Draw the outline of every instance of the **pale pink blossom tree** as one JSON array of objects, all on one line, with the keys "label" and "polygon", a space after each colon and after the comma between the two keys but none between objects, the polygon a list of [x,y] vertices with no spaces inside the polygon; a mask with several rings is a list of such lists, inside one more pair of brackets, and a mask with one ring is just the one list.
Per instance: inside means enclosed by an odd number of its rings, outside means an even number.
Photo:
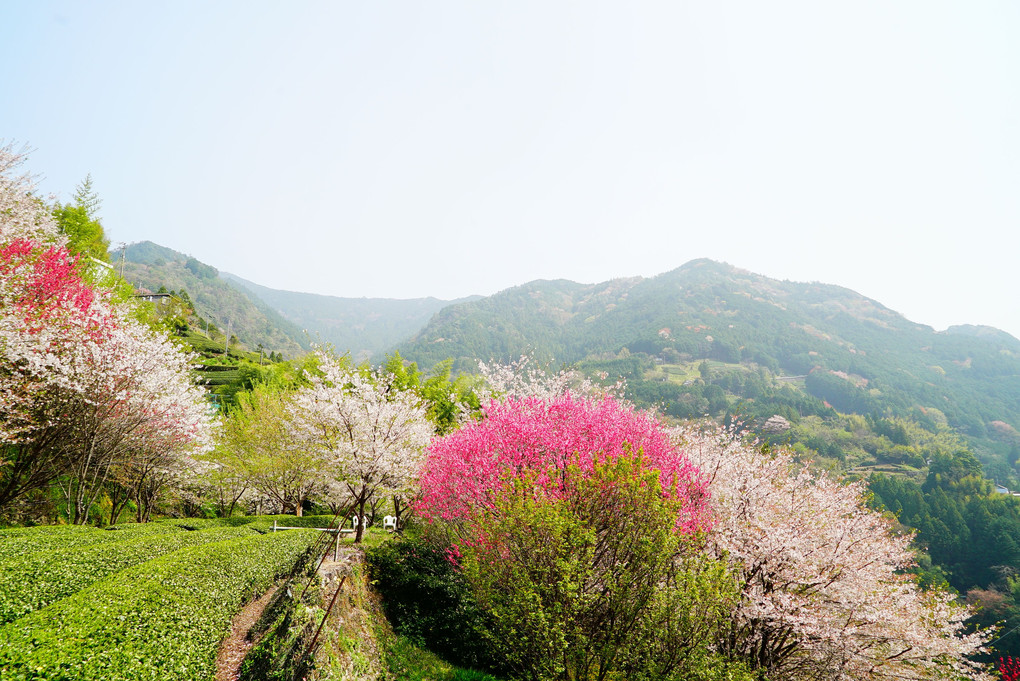
[{"label": "pale pink blossom tree", "polygon": [[0,508],[63,475],[68,484],[64,487],[75,521],[86,522],[88,506],[120,455],[158,440],[160,449],[185,452],[204,439],[210,427],[209,413],[201,391],[190,378],[190,360],[166,339],[131,320],[126,308],[113,302],[109,291],[98,289],[82,278],[75,258],[68,253],[46,206],[35,195],[30,178],[14,174],[22,157],[7,147],[0,149]]},{"label": "pale pink blossom tree", "polygon": [[785,451],[766,451],[719,431],[679,428],[673,432],[674,442],[707,477],[716,521],[708,536],[710,549],[737,569],[743,583],[743,600],[734,612],[730,633],[720,641],[721,649],[762,671],[768,679],[851,681],[869,679],[991,679],[981,666],[969,658],[982,651],[988,633],[968,633],[963,624],[971,611],[941,590],[922,591],[906,571],[913,563],[909,535],[894,535],[888,519],[866,507],[863,483],[844,484],[797,464]]},{"label": "pale pink blossom tree", "polygon": [[599,385],[575,369],[565,368],[554,370],[537,362],[531,355],[523,355],[518,359],[506,364],[495,362],[479,362],[479,376],[481,381],[474,391],[483,406],[494,400],[521,398],[536,398],[542,400],[553,400],[567,393],[586,398],[597,398],[607,395],[618,397],[622,396],[625,384],[622,380],[609,388]]},{"label": "pale pink blossom tree", "polygon": [[180,476],[191,455],[209,445],[213,423],[210,408],[203,391],[192,379],[189,371],[192,360],[165,337],[126,317],[119,317],[104,342],[78,347],[72,362],[82,376],[74,404],[60,418],[72,425],[73,439],[61,445],[64,475],[61,484],[75,522],[86,523],[91,505],[98,499],[112,474],[128,482],[145,518],[145,509],[163,486]]},{"label": "pale pink blossom tree", "polygon": [[[359,517],[364,517],[366,505],[378,494],[406,497],[415,494],[426,448],[433,432],[424,403],[416,392],[396,389],[390,377],[381,373],[352,370],[328,352],[318,351],[317,355],[322,376],[311,376],[311,385],[298,391],[291,406],[295,439],[318,452],[327,466],[335,497],[341,494],[349,498]],[[359,522],[355,539],[359,543],[363,537],[364,523]]]}]

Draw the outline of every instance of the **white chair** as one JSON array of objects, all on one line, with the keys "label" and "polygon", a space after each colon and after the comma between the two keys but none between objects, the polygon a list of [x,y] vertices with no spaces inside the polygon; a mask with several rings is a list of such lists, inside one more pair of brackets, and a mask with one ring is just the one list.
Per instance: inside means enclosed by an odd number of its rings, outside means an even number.
[{"label": "white chair", "polygon": [[386,515],[383,520],[383,529],[395,531],[397,526],[397,520],[395,516]]}]

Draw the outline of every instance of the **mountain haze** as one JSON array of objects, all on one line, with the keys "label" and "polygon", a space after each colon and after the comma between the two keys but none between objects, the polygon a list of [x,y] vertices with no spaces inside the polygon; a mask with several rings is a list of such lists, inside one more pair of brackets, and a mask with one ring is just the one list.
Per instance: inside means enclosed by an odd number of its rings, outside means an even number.
[{"label": "mountain haze", "polygon": [[421,329],[436,312],[451,304],[479,299],[475,297],[446,301],[430,297],[414,299],[348,298],[272,289],[219,270],[190,256],[151,242],[139,242],[115,252],[113,258],[116,267],[133,286],[155,293],[162,288],[168,291],[186,291],[195,304],[197,313],[224,331],[228,326],[241,342],[253,348],[260,344],[268,351],[275,350],[293,356],[308,351],[313,343],[326,343],[360,361],[379,357]]},{"label": "mountain haze", "polygon": [[260,300],[296,327],[306,330],[313,340],[330,344],[339,352],[350,352],[355,359],[362,360],[380,355],[420,330],[438,311],[451,304],[478,299],[478,296],[452,301],[446,301],[430,297],[413,299],[348,298],[271,289],[228,273],[220,273],[226,280]]}]

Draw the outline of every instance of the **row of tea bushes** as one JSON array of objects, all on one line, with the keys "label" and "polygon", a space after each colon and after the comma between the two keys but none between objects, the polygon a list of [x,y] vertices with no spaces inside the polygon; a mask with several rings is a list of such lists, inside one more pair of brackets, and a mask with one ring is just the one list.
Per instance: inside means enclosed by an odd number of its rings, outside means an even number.
[{"label": "row of tea bushes", "polygon": [[89,679],[207,680],[214,677],[218,644],[228,630],[232,617],[246,601],[266,590],[276,578],[290,572],[299,561],[305,561],[318,534],[300,530],[249,536],[185,549],[122,571],[52,605],[0,627],[0,678],[11,681]]},{"label": "row of tea bushes", "polygon": [[192,532],[169,526],[164,528],[154,527],[155,532],[138,532],[118,531],[105,533],[121,540],[94,543],[83,546],[44,550],[9,558],[0,553],[0,624],[9,622],[73,594],[93,583],[116,572],[186,547],[215,542],[252,534],[254,530],[244,527],[222,527]]},{"label": "row of tea bushes", "polygon": [[154,524],[174,526],[190,530],[199,530],[215,527],[236,526],[248,526],[260,532],[272,531],[274,520],[279,526],[309,528],[331,528],[336,526],[336,518],[332,515],[312,515],[300,517],[280,514],[280,515],[246,516],[235,516],[227,518],[216,518],[212,519],[198,518],[170,519],[158,521]]},{"label": "row of tea bushes", "polygon": [[160,524],[147,523],[145,524],[127,524],[115,526],[108,529],[100,529],[88,526],[66,525],[42,526],[26,528],[13,528],[0,530],[0,561],[5,561],[22,556],[53,549],[71,549],[97,544],[123,541],[128,538],[158,534],[164,534],[170,531],[182,531],[183,528]]}]

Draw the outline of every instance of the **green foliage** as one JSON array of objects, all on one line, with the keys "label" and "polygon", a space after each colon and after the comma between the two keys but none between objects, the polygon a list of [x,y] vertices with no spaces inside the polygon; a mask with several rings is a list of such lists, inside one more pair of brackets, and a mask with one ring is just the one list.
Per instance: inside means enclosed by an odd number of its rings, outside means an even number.
[{"label": "green foliage", "polygon": [[127,539],[150,534],[160,534],[167,531],[165,527],[152,524],[125,524],[108,528],[104,530],[88,526],[74,525],[56,525],[6,529],[0,530],[0,560],[5,562],[40,552],[82,548],[97,544],[121,542]]},{"label": "green foliage", "polygon": [[395,681],[498,681],[497,678],[485,672],[455,667],[430,651],[422,648],[405,636],[395,636],[385,642],[383,653],[389,675]]},{"label": "green foliage", "polygon": [[395,631],[414,645],[425,648],[455,664],[467,667],[493,669],[496,663],[481,636],[486,620],[461,572],[450,558],[449,547],[437,539],[411,534],[403,539],[387,542],[366,552],[366,559],[372,580],[383,599],[384,611]]},{"label": "green foliage", "polygon": [[923,485],[905,477],[875,474],[868,479],[874,506],[894,513],[900,522],[917,531],[917,543],[926,553],[921,556],[916,572],[922,584],[938,584],[946,582],[973,603],[982,606],[974,622],[985,626],[993,625],[1004,618],[1011,624],[1002,630],[1008,634],[994,642],[999,654],[1017,656],[1020,652],[1020,637],[1009,630],[1020,624],[1020,601],[1009,580],[1020,572],[1020,498],[995,493],[980,475],[980,464],[966,451],[953,454],[939,453],[932,463],[929,474]]},{"label": "green foliage", "polygon": [[428,403],[427,416],[434,425],[437,435],[445,435],[459,426],[462,408],[476,413],[480,408],[480,402],[473,390],[471,378],[467,375],[461,375],[455,380],[451,380],[452,361],[448,360],[435,365],[427,376],[420,371],[415,363],[405,363],[398,353],[393,353],[383,365],[383,372],[394,377],[394,387],[400,390],[414,390]]},{"label": "green foliage", "polygon": [[74,254],[94,258],[103,262],[109,262],[110,258],[108,250],[110,242],[106,239],[104,230],[99,222],[91,218],[84,207],[72,205],[58,205],[53,211],[53,215],[62,234],[66,235],[68,239],[67,249]]},{"label": "green foliage", "polygon": [[44,550],[13,558],[4,557],[0,564],[0,623],[6,623],[75,593],[106,576],[179,549],[246,535],[252,531],[242,528],[223,528],[197,532],[186,532],[164,527],[158,532],[140,533],[118,532],[122,541],[106,542],[81,547]]},{"label": "green foliage", "polygon": [[255,535],[184,549],[122,571],[48,607],[0,628],[0,674],[5,680],[66,679],[71,669],[75,678],[130,679],[153,678],[206,680],[214,675],[217,648],[235,612],[248,599],[264,591],[275,578],[291,571],[296,562],[303,560],[317,534],[303,531],[291,531],[267,535]]},{"label": "green foliage", "polygon": [[619,678],[638,679],[687,679],[712,656],[710,645],[738,596],[738,584],[725,565],[698,554],[689,537],[674,530],[680,500],[663,496],[657,470],[642,471],[640,462],[624,458],[598,464],[590,477],[569,470],[565,477],[570,491],[562,498],[535,497],[535,480],[527,475],[514,479],[488,510],[481,511],[478,540],[461,546],[464,575],[491,620],[486,638],[519,677],[535,679]]}]

